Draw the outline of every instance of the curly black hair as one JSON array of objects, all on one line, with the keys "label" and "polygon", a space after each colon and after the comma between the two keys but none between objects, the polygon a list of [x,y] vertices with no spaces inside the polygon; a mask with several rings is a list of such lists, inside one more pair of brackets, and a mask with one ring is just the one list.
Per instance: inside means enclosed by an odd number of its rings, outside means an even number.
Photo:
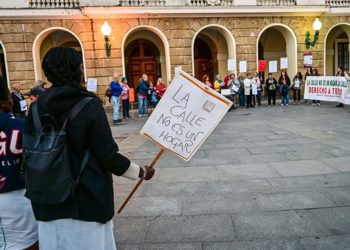
[{"label": "curly black hair", "polygon": [[45,56],[42,63],[42,67],[45,75],[50,82],[55,86],[62,86],[68,84],[73,84],[80,85],[82,82],[82,77],[83,73],[82,68],[82,59],[80,54],[76,50],[72,48],[62,47],[56,47],[50,49]]}]

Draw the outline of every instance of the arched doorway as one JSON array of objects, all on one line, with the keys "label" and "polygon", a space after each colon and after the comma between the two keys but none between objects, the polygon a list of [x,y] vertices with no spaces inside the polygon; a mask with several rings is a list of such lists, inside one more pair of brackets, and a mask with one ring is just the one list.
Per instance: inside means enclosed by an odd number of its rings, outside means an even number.
[{"label": "arched doorway", "polygon": [[125,51],[126,76],[129,80],[130,87],[136,88],[142,74],[147,74],[149,82],[156,83],[158,77],[162,76],[162,69],[160,61],[160,53],[157,47],[151,42],[147,40],[143,39],[137,39],[130,43],[127,47]]},{"label": "arched doorway", "polygon": [[151,82],[156,83],[158,77],[162,77],[164,83],[168,84],[171,76],[170,65],[169,45],[165,36],[161,31],[154,27],[146,25],[142,26],[139,26],[129,31],[125,36],[122,43],[122,55],[123,73],[128,79],[131,86],[135,88],[137,87],[139,80],[142,74],[147,74]]},{"label": "arched doorway", "polygon": [[330,76],[336,75],[338,65],[339,66],[343,66],[346,71],[349,71],[349,63],[350,51],[349,47],[350,29],[350,24],[346,23],[342,24],[339,24],[331,28],[328,32],[325,38],[325,75]]},{"label": "arched doorway", "polygon": [[86,80],[86,73],[84,51],[83,46],[78,36],[69,30],[64,28],[58,27],[54,27],[43,31],[38,35],[34,41],[33,46],[33,56],[34,60],[35,80],[41,80],[46,81],[46,78],[42,71],[41,63],[45,55],[51,48],[60,46],[73,48],[80,52],[82,56],[84,72],[84,77]]},{"label": "arched doorway", "polygon": [[[273,74],[275,78],[279,78],[281,69],[280,59],[287,57],[288,59],[288,65],[287,72],[291,79],[297,72],[297,40],[295,35],[291,29],[287,26],[282,24],[273,24],[264,28],[259,35],[257,42],[257,65],[259,60],[274,61],[278,61],[278,71]],[[269,63],[267,63],[267,67],[265,72],[262,72],[264,76],[268,73],[269,69]]]},{"label": "arched doorway", "polygon": [[[192,42],[192,61],[193,75],[202,82],[203,75],[207,74],[212,82],[215,78],[215,75],[220,74],[223,78],[228,70],[228,59],[236,59],[235,40],[233,36],[230,31],[226,28],[222,26],[213,24],[202,27],[195,35]],[[232,71],[236,74],[236,69]]]},{"label": "arched doorway", "polygon": [[0,75],[7,83],[9,82],[7,70],[7,65],[6,52],[4,46],[0,40]]}]

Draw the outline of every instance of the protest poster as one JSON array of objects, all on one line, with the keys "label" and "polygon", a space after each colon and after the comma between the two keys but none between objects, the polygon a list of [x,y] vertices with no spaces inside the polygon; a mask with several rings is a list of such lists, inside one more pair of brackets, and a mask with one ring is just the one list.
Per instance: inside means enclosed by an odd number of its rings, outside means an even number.
[{"label": "protest poster", "polygon": [[169,87],[142,129],[141,134],[157,144],[162,148],[171,153],[187,161],[189,161],[202,144],[220,122],[231,106],[232,102],[185,72],[181,71],[174,79]]},{"label": "protest poster", "polygon": [[226,96],[232,95],[231,94],[231,90],[229,89],[221,89],[221,95]]},{"label": "protest poster", "polygon": [[278,62],[276,61],[269,61],[269,73],[274,73],[278,72]]},{"label": "protest poster", "polygon": [[267,61],[265,60],[259,60],[258,63],[258,72],[265,72],[267,67]]},{"label": "protest poster", "polygon": [[306,79],[304,95],[304,99],[316,100],[334,102],[346,104],[350,104],[350,87],[349,80],[344,77],[324,76],[317,77],[311,76]]},{"label": "protest poster", "polygon": [[280,68],[283,69],[287,69],[288,67],[288,58],[286,57],[282,58],[280,58]]},{"label": "protest poster", "polygon": [[176,67],[175,68],[175,75],[176,75],[180,74],[178,73],[182,71],[182,67],[180,66]]},{"label": "protest poster", "polygon": [[254,83],[250,86],[252,86],[252,95],[257,95],[258,94],[257,85],[258,84]]},{"label": "protest poster", "polygon": [[135,102],[135,92],[134,88],[130,88],[129,91],[129,102]]},{"label": "protest poster", "polygon": [[96,94],[97,90],[97,79],[93,78],[88,78],[87,81],[87,90],[91,92],[95,92]]},{"label": "protest poster", "polygon": [[239,72],[242,73],[246,73],[247,71],[247,61],[240,61],[239,64]]},{"label": "protest poster", "polygon": [[304,55],[304,68],[312,67],[313,63],[313,56],[311,52],[305,52]]},{"label": "protest poster", "polygon": [[228,70],[231,71],[236,71],[236,60],[234,59],[228,59]]}]

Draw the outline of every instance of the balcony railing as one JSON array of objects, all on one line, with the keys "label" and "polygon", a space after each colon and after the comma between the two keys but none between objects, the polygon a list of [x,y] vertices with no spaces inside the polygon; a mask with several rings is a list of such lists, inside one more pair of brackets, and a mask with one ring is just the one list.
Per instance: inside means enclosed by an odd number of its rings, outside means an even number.
[{"label": "balcony railing", "polygon": [[29,6],[32,8],[79,8],[80,2],[79,0],[29,0]]},{"label": "balcony railing", "polygon": [[334,7],[338,7],[339,5],[339,7],[350,6],[350,0],[326,0],[326,5]]},{"label": "balcony railing", "polygon": [[164,6],[166,1],[167,0],[120,0],[120,5],[123,6]]},{"label": "balcony railing", "polygon": [[190,6],[216,6],[214,5],[223,6],[234,6],[234,0],[190,0],[189,3]]},{"label": "balcony railing", "polygon": [[295,0],[257,0],[257,5],[260,6],[292,6],[297,5],[297,1]]}]

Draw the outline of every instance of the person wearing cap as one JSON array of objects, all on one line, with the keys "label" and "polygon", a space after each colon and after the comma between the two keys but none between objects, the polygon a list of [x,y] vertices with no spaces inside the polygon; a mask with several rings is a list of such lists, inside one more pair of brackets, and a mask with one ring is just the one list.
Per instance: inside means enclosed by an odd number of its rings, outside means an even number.
[{"label": "person wearing cap", "polygon": [[35,102],[40,95],[45,92],[45,89],[43,87],[39,86],[34,86],[36,87],[31,88],[29,92],[24,94],[24,96],[29,96],[31,101],[31,103]]},{"label": "person wearing cap", "polygon": [[25,191],[22,146],[22,133],[24,129],[24,120],[15,118],[11,113],[13,106],[13,102],[7,85],[0,75],[0,166],[0,249],[6,249],[10,250],[21,249],[27,249],[31,250],[38,249],[38,234],[37,223],[34,217],[30,201],[24,197]]},{"label": "person wearing cap", "polygon": [[13,108],[12,112],[15,117],[18,118],[25,119],[26,117],[27,106],[26,101],[24,96],[21,92],[22,84],[18,82],[14,82],[16,83],[13,83],[11,87],[12,87],[11,97],[13,102]]}]

